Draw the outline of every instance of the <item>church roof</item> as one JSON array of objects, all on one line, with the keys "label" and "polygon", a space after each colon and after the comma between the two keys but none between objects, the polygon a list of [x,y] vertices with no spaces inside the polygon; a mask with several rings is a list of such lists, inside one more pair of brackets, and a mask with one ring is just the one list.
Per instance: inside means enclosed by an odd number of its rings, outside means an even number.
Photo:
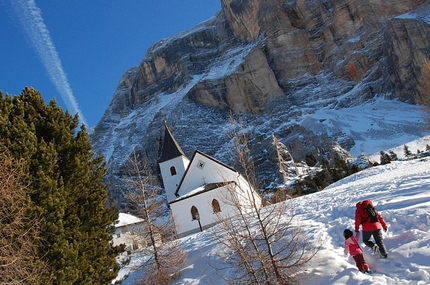
[{"label": "church roof", "polygon": [[165,132],[163,141],[162,152],[161,157],[160,157],[158,162],[160,163],[181,156],[187,157],[186,156],[175,139],[174,138],[168,127],[166,123],[165,124]]},{"label": "church roof", "polygon": [[236,184],[236,182],[232,181],[228,181],[224,182],[212,183],[205,184],[195,189],[187,194],[176,199],[170,202],[169,204],[172,204],[195,196],[206,192],[211,191],[216,189],[221,188],[230,184]]},{"label": "church roof", "polygon": [[180,197],[179,192],[180,189],[184,180],[186,177],[190,169],[190,166],[194,160],[197,154],[199,154],[204,157],[211,160],[227,169],[231,170],[233,172],[238,172],[235,169],[212,157],[196,149],[191,160],[191,162],[188,166],[177,188],[175,192],[176,197]]},{"label": "church roof", "polygon": [[116,222],[115,227],[123,227],[123,226],[135,224],[143,222],[144,220],[140,218],[130,214],[124,213],[120,213],[119,212],[117,224]]}]

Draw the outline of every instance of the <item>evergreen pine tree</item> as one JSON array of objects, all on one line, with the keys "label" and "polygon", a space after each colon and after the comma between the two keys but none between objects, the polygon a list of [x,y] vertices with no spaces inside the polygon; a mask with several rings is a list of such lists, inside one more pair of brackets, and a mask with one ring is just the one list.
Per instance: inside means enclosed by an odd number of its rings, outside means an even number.
[{"label": "evergreen pine tree", "polygon": [[388,154],[381,150],[380,153],[380,161],[381,165],[390,163],[391,162],[390,157]]},{"label": "evergreen pine tree", "polygon": [[305,161],[308,166],[312,167],[316,165],[317,163],[317,161],[315,157],[312,153],[310,153],[305,156]]},{"label": "evergreen pine tree", "polygon": [[398,156],[397,155],[394,151],[391,150],[389,151],[390,161],[396,161],[398,160]]},{"label": "evergreen pine tree", "polygon": [[73,117],[56,105],[54,99],[47,106],[39,92],[31,88],[25,88],[22,94],[14,97],[2,95],[0,101],[0,148],[8,149],[15,157],[24,159],[29,172],[31,192],[30,197],[34,205],[31,214],[41,218],[41,236],[44,242],[39,245],[39,257],[47,262],[50,270],[44,275],[44,284],[107,284],[117,275],[118,269],[115,258],[120,249],[112,246],[111,239],[113,224],[116,219],[113,210],[105,207],[107,197],[106,186],[101,182],[106,170],[102,157],[94,157],[85,126],[76,132],[79,122],[77,116]]},{"label": "evergreen pine tree", "polygon": [[412,155],[412,153],[407,145],[404,145],[404,155],[407,157]]},{"label": "evergreen pine tree", "polygon": [[350,173],[350,175],[358,172],[362,170],[358,165],[354,164],[351,166]]}]

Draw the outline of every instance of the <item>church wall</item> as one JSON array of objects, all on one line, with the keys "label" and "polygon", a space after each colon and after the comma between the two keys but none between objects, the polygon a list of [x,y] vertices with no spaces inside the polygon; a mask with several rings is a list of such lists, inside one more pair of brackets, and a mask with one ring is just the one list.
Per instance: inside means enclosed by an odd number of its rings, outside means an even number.
[{"label": "church wall", "polygon": [[191,211],[192,206],[195,206],[198,210],[201,225],[204,230],[210,225],[214,224],[216,216],[213,212],[211,204],[212,200],[215,198],[219,200],[218,196],[219,190],[214,190],[209,192],[203,193],[196,196],[185,199],[175,203],[170,204],[171,209],[174,217],[177,230],[177,233],[180,237],[190,233],[198,232],[200,231],[199,224],[197,220],[193,220],[192,216]]},{"label": "church wall", "polygon": [[[174,194],[182,178],[189,163],[188,159],[182,156],[163,162],[159,164],[165,190],[166,190],[167,200],[170,201],[176,199]],[[170,167],[174,167],[176,171],[176,175],[171,175]]]},{"label": "church wall", "polygon": [[[221,212],[219,213],[224,217],[229,217],[234,216],[237,211],[235,207],[224,203],[228,192],[226,191],[234,191],[241,202],[239,203],[244,206],[244,210],[249,209],[249,199],[251,191],[249,188],[243,190],[236,186],[232,183],[227,186],[212,190],[213,191],[204,192],[197,195],[170,204],[171,209],[174,217],[178,236],[181,237],[201,231],[197,220],[193,220],[191,209],[194,205],[198,211],[202,228],[204,230],[215,225],[216,219],[216,215],[212,206],[212,200],[215,199],[219,202]],[[256,193],[257,204],[261,203],[260,196]],[[232,186],[236,188],[226,188]]]},{"label": "church wall", "polygon": [[242,205],[247,206],[252,206],[248,204],[254,199],[256,200],[256,204],[259,206],[263,205],[262,204],[262,199],[260,195],[255,191],[253,190],[246,179],[241,175],[238,178],[237,176],[236,183],[240,186],[236,188],[240,190],[239,191],[238,193],[239,197],[242,201]]},{"label": "church wall", "polygon": [[222,215],[227,215],[228,213],[232,214],[232,207],[223,203],[223,197],[225,197],[226,188],[218,188],[177,202],[170,204],[171,209],[175,220],[178,236],[181,237],[194,233],[199,232],[200,230],[198,221],[192,219],[191,209],[194,205],[198,210],[201,225],[203,230],[204,230],[215,225],[216,219],[216,215],[214,212],[212,205],[212,200],[216,199],[219,203]]}]

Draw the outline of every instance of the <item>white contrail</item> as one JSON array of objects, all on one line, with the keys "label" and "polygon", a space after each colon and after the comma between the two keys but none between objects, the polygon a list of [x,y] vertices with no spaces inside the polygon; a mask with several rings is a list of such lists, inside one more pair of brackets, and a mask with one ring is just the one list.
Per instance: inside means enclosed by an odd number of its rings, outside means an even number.
[{"label": "white contrail", "polygon": [[15,13],[18,17],[28,38],[36,50],[41,60],[47,71],[52,82],[61,96],[66,105],[67,108],[72,115],[78,113],[80,121],[86,125],[86,121],[76,101],[66,75],[64,71],[59,57],[48,29],[43,20],[41,10],[36,5],[35,0],[10,0]]}]

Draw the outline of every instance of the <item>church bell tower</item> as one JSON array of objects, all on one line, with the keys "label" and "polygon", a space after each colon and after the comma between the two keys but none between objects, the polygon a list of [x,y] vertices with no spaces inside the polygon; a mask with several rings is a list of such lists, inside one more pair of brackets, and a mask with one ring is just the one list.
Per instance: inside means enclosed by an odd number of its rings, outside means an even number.
[{"label": "church bell tower", "polygon": [[163,182],[167,197],[167,201],[170,202],[177,198],[175,195],[176,190],[181,181],[184,174],[190,162],[186,156],[173,136],[165,121],[165,132],[162,147],[162,152],[161,156],[158,161],[162,177]]}]

